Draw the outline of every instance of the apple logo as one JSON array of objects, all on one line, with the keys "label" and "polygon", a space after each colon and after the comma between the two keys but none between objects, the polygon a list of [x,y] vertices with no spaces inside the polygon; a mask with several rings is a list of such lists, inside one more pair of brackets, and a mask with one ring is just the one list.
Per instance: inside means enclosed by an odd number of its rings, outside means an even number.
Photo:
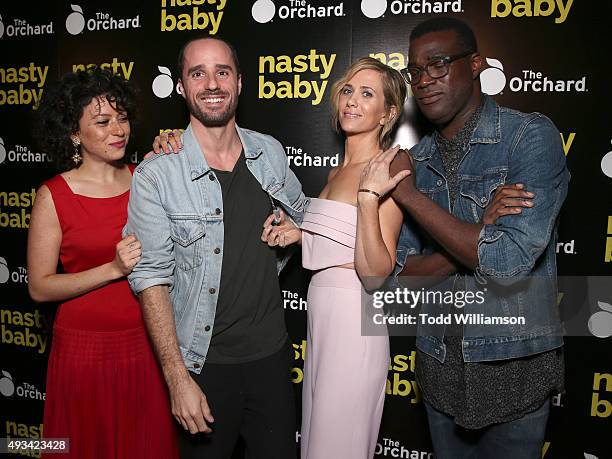
[{"label": "apple logo", "polygon": [[0,138],[0,164],[4,162],[6,158],[6,149],[4,145],[4,142],[2,138]]},{"label": "apple logo", "polygon": [[2,376],[0,379],[0,393],[7,397],[13,396],[15,388],[14,383],[10,374],[7,371],[1,370]]},{"label": "apple logo", "polygon": [[[604,174],[609,177],[612,178],[612,150],[605,155],[604,156],[601,161],[601,168]],[[1,157],[1,151],[0,153],[0,159]],[[1,163],[1,158],[0,161]]]},{"label": "apple logo", "polygon": [[362,0],[361,5],[361,9],[363,14],[367,17],[372,19],[381,17],[385,13],[387,9],[387,0]]},{"label": "apple logo", "polygon": [[10,272],[8,268],[6,260],[2,257],[0,257],[0,283],[6,283],[8,280],[10,276]]},{"label": "apple logo", "polygon": [[274,2],[271,0],[258,0],[253,4],[251,12],[253,19],[259,23],[266,23],[272,20],[275,14],[276,8]]},{"label": "apple logo", "polygon": [[166,98],[170,96],[174,88],[174,82],[173,82],[170,70],[166,67],[158,66],[158,69],[160,73],[153,81],[152,86],[153,93],[159,98]]},{"label": "apple logo", "polygon": [[598,307],[603,310],[595,313],[589,318],[588,325],[589,330],[595,337],[602,338],[607,338],[612,336],[612,305],[598,300]]},{"label": "apple logo", "polygon": [[503,65],[499,60],[491,58],[486,58],[486,62],[490,66],[480,73],[481,87],[482,91],[487,94],[492,96],[501,93],[506,84],[506,78],[503,69]]},{"label": "apple logo", "polygon": [[74,35],[78,35],[84,30],[85,26],[85,21],[82,8],[78,5],[71,5],[72,13],[67,17],[66,22],[66,29],[70,34]]},{"label": "apple logo", "polygon": [[416,112],[418,109],[414,97],[407,97],[404,106],[404,110],[402,116],[398,122],[398,127],[392,143],[394,145],[399,145],[403,148],[411,148],[416,144],[417,144],[420,138],[419,134],[414,124],[408,121],[414,116],[416,116]]}]

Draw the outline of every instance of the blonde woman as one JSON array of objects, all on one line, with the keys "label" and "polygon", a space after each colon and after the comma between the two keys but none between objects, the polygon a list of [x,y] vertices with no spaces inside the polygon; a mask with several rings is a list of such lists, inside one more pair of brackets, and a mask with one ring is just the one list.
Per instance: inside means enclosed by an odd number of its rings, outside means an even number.
[{"label": "blonde woman", "polygon": [[[353,63],[332,89],[332,125],[345,136],[343,164],[329,172],[328,182],[318,198],[312,199],[300,228],[282,216],[280,225],[272,225],[274,215],[265,222],[262,237],[268,244],[284,246],[301,242],[304,267],[314,272],[308,291],[308,309],[307,352],[304,371],[301,454],[302,459],[366,459],[373,458],[384,404],[386,378],[389,362],[389,336],[361,336],[361,296],[363,287],[370,288],[377,286],[374,279],[387,277],[394,268],[397,241],[402,221],[402,212],[393,201],[368,188],[363,179],[366,169],[387,165],[397,153],[398,147],[389,150],[392,130],[401,114],[406,94],[405,84],[400,73],[372,58],[362,58]],[[393,179],[396,184],[410,172],[403,171]]]}]

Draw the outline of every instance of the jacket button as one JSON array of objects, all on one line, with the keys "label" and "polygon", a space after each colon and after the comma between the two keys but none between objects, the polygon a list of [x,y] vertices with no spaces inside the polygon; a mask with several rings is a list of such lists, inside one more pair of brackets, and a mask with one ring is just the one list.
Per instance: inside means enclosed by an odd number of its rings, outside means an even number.
[{"label": "jacket button", "polygon": [[215,212],[217,215],[221,214],[221,209],[217,208],[216,207]]},{"label": "jacket button", "polygon": [[482,202],[480,203],[485,203],[487,200],[487,198],[483,196],[484,197],[481,197],[480,201]]},{"label": "jacket button", "polygon": [[208,325],[204,327],[204,329],[206,332],[210,331],[211,327]]},{"label": "jacket button", "polygon": [[193,368],[200,368],[200,365],[198,363],[194,363],[193,366]]},{"label": "jacket button", "polygon": [[214,294],[216,293],[216,289],[214,288],[210,288],[209,291],[210,294]]},{"label": "jacket button", "polygon": [[214,251],[215,254],[219,254],[221,252],[220,248],[215,248]]},{"label": "jacket button", "polygon": [[213,173],[209,173],[209,179],[212,181],[216,180],[215,179],[215,177]]},{"label": "jacket button", "polygon": [[440,180],[437,180],[436,184],[437,186],[441,186],[443,182],[441,181],[443,180],[438,179]]},{"label": "jacket button", "polygon": [[440,350],[438,349],[436,349],[434,350],[435,354],[440,354]]}]

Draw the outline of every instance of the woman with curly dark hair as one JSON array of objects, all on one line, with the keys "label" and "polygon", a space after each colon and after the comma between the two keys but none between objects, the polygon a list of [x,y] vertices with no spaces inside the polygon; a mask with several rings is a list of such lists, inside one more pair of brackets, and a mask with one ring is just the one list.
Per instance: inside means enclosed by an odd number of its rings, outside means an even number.
[{"label": "woman with curly dark hair", "polygon": [[134,91],[127,81],[105,70],[97,69],[66,74],[46,95],[40,107],[40,133],[47,150],[58,159],[70,160],[72,168],[46,181],[39,189],[33,210],[28,239],[29,292],[34,301],[61,301],[54,324],[53,342],[48,366],[44,423],[45,438],[68,438],[70,452],[57,457],[86,458],[147,458],[172,459],[178,457],[174,429],[165,384],[149,344],[138,301],[132,294],[125,278],[140,258],[140,244],[132,234],[122,239],[121,232],[127,218],[127,206],[133,168],[123,162],[134,112]]}]

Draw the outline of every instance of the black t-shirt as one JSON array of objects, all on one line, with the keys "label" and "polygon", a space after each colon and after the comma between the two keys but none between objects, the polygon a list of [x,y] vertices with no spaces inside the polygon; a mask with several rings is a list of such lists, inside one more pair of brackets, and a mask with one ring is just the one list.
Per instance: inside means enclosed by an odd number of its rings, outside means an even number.
[{"label": "black t-shirt", "polygon": [[243,151],[231,172],[212,169],[221,186],[224,210],[224,248],[218,255],[223,258],[218,301],[210,346],[206,360],[210,363],[242,363],[266,357],[277,351],[288,341],[277,271],[275,250],[260,240],[264,220],[272,213],[272,203],[269,196],[247,168]]}]

